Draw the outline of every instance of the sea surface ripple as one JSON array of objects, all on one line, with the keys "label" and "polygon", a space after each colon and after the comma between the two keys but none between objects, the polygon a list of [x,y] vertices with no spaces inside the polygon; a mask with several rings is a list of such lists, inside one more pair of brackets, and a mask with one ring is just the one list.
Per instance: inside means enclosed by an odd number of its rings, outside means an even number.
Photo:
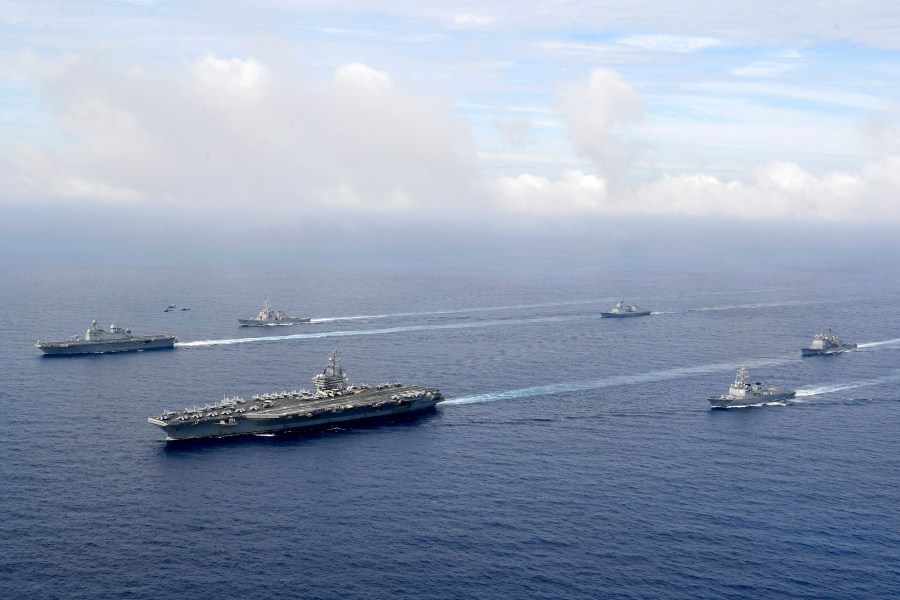
[{"label": "sea surface ripple", "polygon": [[[39,321],[0,319],[0,356],[6,372],[0,394],[0,435],[5,452],[0,468],[0,598],[154,599],[159,597],[268,599],[274,597],[382,599],[795,598],[895,598],[900,585],[900,457],[896,442],[900,424],[900,277],[864,267],[833,271],[788,267],[756,273],[750,260],[742,269],[586,270],[534,266],[532,270],[338,273],[297,269],[45,269],[7,272],[0,300],[21,315],[44,315]],[[232,396],[306,387],[336,348],[353,383],[412,382],[438,386],[449,400],[420,417],[312,433],[168,444],[147,416]],[[180,339],[172,351],[49,359],[39,357],[33,342],[81,333],[94,318],[131,327],[135,333],[171,332]],[[705,398],[723,393],[743,365],[754,379],[799,390],[796,399],[779,405],[711,412]],[[285,328],[239,328],[236,318],[252,314],[269,294],[275,307],[314,321]],[[802,358],[799,348],[829,324],[860,348],[840,355]],[[636,319],[600,319],[597,314],[625,295],[654,312]],[[167,304],[192,307],[190,311],[162,312]]]}]

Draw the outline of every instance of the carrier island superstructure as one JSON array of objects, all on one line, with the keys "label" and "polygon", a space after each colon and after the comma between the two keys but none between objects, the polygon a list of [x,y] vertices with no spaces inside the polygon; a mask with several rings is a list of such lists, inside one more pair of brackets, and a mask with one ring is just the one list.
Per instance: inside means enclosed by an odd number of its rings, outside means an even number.
[{"label": "carrier island superstructure", "polygon": [[315,391],[298,390],[254,395],[249,399],[238,397],[225,398],[215,404],[189,408],[179,411],[165,411],[161,415],[149,418],[148,422],[161,428],[166,434],[168,440],[181,440],[291,431],[316,428],[338,423],[346,423],[378,418],[416,413],[432,409],[445,398],[438,389],[416,385],[389,383],[373,386],[351,386],[341,366],[337,352],[331,352],[325,370],[313,378],[316,387]]}]

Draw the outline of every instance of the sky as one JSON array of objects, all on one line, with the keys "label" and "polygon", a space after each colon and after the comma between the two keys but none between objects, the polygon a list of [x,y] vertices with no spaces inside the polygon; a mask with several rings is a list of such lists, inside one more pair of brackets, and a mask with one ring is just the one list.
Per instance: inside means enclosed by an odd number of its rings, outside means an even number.
[{"label": "sky", "polygon": [[433,224],[483,231],[486,224],[559,227],[639,217],[734,223],[796,223],[805,226],[900,225],[900,4],[878,0],[680,0],[497,2],[225,0],[0,1],[0,234],[22,239],[66,230],[204,232],[211,240],[277,226],[303,231],[361,227],[376,223]]}]

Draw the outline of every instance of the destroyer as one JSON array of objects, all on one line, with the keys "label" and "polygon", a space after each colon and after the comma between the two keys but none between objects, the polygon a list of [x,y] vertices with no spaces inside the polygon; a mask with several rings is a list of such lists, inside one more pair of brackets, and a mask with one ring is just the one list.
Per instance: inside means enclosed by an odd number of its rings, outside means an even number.
[{"label": "destroyer", "polygon": [[311,317],[292,317],[287,315],[281,311],[273,311],[269,298],[264,302],[264,306],[259,312],[256,317],[244,319],[238,319],[241,326],[255,326],[278,325],[291,325],[299,323],[311,322]]},{"label": "destroyer", "polygon": [[723,408],[747,406],[795,398],[796,390],[782,390],[764,385],[759,382],[749,383],[747,378],[748,372],[744,367],[738,370],[734,381],[731,385],[727,394],[708,398],[711,408]]},{"label": "destroyer", "polygon": [[46,355],[65,355],[92,354],[148,350],[171,349],[176,341],[176,336],[164,334],[141,336],[132,335],[131,330],[111,324],[108,330],[99,327],[95,319],[83,337],[75,336],[65,341],[37,342],[36,346]]},{"label": "destroyer", "polygon": [[629,317],[643,316],[650,315],[651,311],[642,309],[635,304],[626,305],[625,300],[620,300],[610,312],[600,312],[601,317],[606,318]]},{"label": "destroyer", "polygon": [[389,416],[410,414],[432,409],[445,398],[440,391],[434,388],[397,383],[368,386],[351,386],[341,366],[336,352],[331,352],[325,370],[313,378],[316,388],[315,392],[300,390],[253,395],[249,400],[239,397],[225,398],[216,404],[190,408],[175,412],[165,411],[161,415],[148,418],[148,422],[161,428],[167,434],[167,440],[178,440],[278,432],[316,428],[336,423],[344,423]]},{"label": "destroyer", "polygon": [[843,343],[840,337],[832,331],[830,324],[828,329],[824,332],[815,335],[809,347],[801,349],[802,356],[806,356],[836,354],[857,348],[857,343]]}]

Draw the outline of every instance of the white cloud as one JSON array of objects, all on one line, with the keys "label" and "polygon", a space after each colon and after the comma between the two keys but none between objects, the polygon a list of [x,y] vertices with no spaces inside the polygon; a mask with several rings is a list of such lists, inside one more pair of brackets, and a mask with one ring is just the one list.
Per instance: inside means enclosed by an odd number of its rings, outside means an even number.
[{"label": "white cloud", "polygon": [[607,203],[606,184],[602,179],[576,170],[564,171],[559,180],[554,182],[547,178],[526,174],[513,177],[502,177],[495,181],[492,187],[501,208],[508,211],[543,214],[560,214],[605,212],[605,207]]},{"label": "white cloud", "polygon": [[462,28],[481,28],[492,24],[494,20],[492,17],[484,15],[470,14],[461,14],[453,17],[452,23],[456,26]]},{"label": "white cloud", "polygon": [[759,61],[740,67],[733,69],[731,72],[734,76],[751,78],[758,77],[769,77],[779,75],[797,70],[800,66],[796,61],[786,61],[766,60],[764,61]]},{"label": "white cloud", "polygon": [[884,110],[890,107],[886,100],[870,95],[845,90],[832,84],[824,84],[818,88],[793,85],[771,84],[750,82],[718,81],[711,81],[689,87],[691,89],[736,97],[758,95],[785,98],[867,110]]},{"label": "white cloud", "polygon": [[[74,57],[52,62],[23,54],[18,74],[40,89],[56,128],[43,143],[19,139],[0,149],[0,205],[54,200],[61,205],[102,206],[113,204],[191,208],[209,217],[208,227],[223,219],[244,224],[317,222],[323,213],[340,220],[342,213],[431,215],[440,220],[450,213],[489,214],[495,209],[511,214],[660,214],[737,217],[745,219],[900,220],[893,198],[900,196],[900,157],[889,147],[890,155],[856,171],[830,169],[824,176],[790,161],[770,162],[749,176],[731,177],[681,163],[682,175],[648,176],[649,184],[629,185],[624,174],[633,150],[629,130],[642,116],[642,100],[633,87],[615,72],[597,68],[584,80],[566,87],[558,96],[574,149],[598,169],[563,152],[541,154],[544,130],[531,137],[546,109],[532,104],[516,105],[492,121],[512,147],[529,143],[529,153],[511,153],[509,159],[532,165],[516,177],[496,177],[478,169],[479,156],[467,130],[444,101],[409,92],[387,72],[358,62],[338,66],[328,77],[310,81],[289,70],[249,58],[222,58],[209,54],[192,63],[173,67],[134,67]],[[716,141],[745,140],[740,134],[764,121],[824,150],[831,150],[815,133],[821,122],[801,122],[792,114],[754,114],[746,105],[719,98],[710,107],[692,98],[688,104],[747,116],[735,130],[716,117],[682,129],[663,129],[670,137],[711,136],[704,128],[721,129]],[[866,104],[866,97],[839,96],[843,103]],[[799,88],[773,88],[782,93],[811,94]],[[881,126],[887,144],[897,137]],[[767,130],[756,146],[773,140]]]},{"label": "white cloud", "polygon": [[640,119],[643,114],[643,105],[640,97],[634,89],[615,72],[604,69],[594,69],[586,83],[567,86],[561,95],[563,114],[569,126],[569,131],[579,155],[589,158],[602,169],[611,184],[616,185],[621,177],[623,168],[629,157],[629,149],[626,142],[626,129],[629,124]]},{"label": "white cloud", "polygon": [[770,163],[757,170],[753,181],[724,180],[702,173],[665,177],[634,189],[608,189],[604,181],[594,176],[575,171],[564,172],[557,181],[530,175],[499,178],[495,187],[501,206],[508,211],[543,214],[678,215],[702,217],[724,217],[751,220],[777,220],[781,219],[811,221],[864,222],[876,220],[900,221],[900,203],[893,201],[900,193],[900,156],[891,156],[878,160],[856,173],[832,172],[817,178],[794,163]]},{"label": "white cloud", "polygon": [[198,86],[220,93],[229,95],[244,94],[252,98],[258,98],[262,92],[268,77],[265,67],[255,60],[243,60],[238,58],[226,59],[220,59],[212,55],[207,55],[193,66],[193,71],[197,79]]},{"label": "white cloud", "polygon": [[637,47],[656,52],[665,52],[681,54],[688,54],[723,45],[721,40],[708,37],[694,37],[670,35],[631,35],[616,39],[618,43]]},{"label": "white cloud", "polygon": [[393,82],[390,76],[386,72],[377,70],[360,63],[352,63],[341,67],[334,73],[334,80],[339,83],[347,85],[360,86],[365,86],[370,88],[386,90],[393,87]]},{"label": "white cloud", "polygon": [[0,202],[19,203],[35,198],[84,202],[141,202],[208,209],[215,220],[226,219],[264,222],[277,213],[280,219],[302,220],[327,207],[341,206],[366,211],[454,210],[477,200],[474,151],[466,129],[456,122],[448,105],[398,89],[388,74],[357,62],[336,69],[331,82],[309,82],[290,72],[276,72],[254,59],[206,57],[178,68],[135,68],[74,58],[59,62],[43,62],[31,57],[22,72],[38,88],[53,111],[53,144],[19,140],[0,156],[0,171],[10,174],[0,182]]}]

